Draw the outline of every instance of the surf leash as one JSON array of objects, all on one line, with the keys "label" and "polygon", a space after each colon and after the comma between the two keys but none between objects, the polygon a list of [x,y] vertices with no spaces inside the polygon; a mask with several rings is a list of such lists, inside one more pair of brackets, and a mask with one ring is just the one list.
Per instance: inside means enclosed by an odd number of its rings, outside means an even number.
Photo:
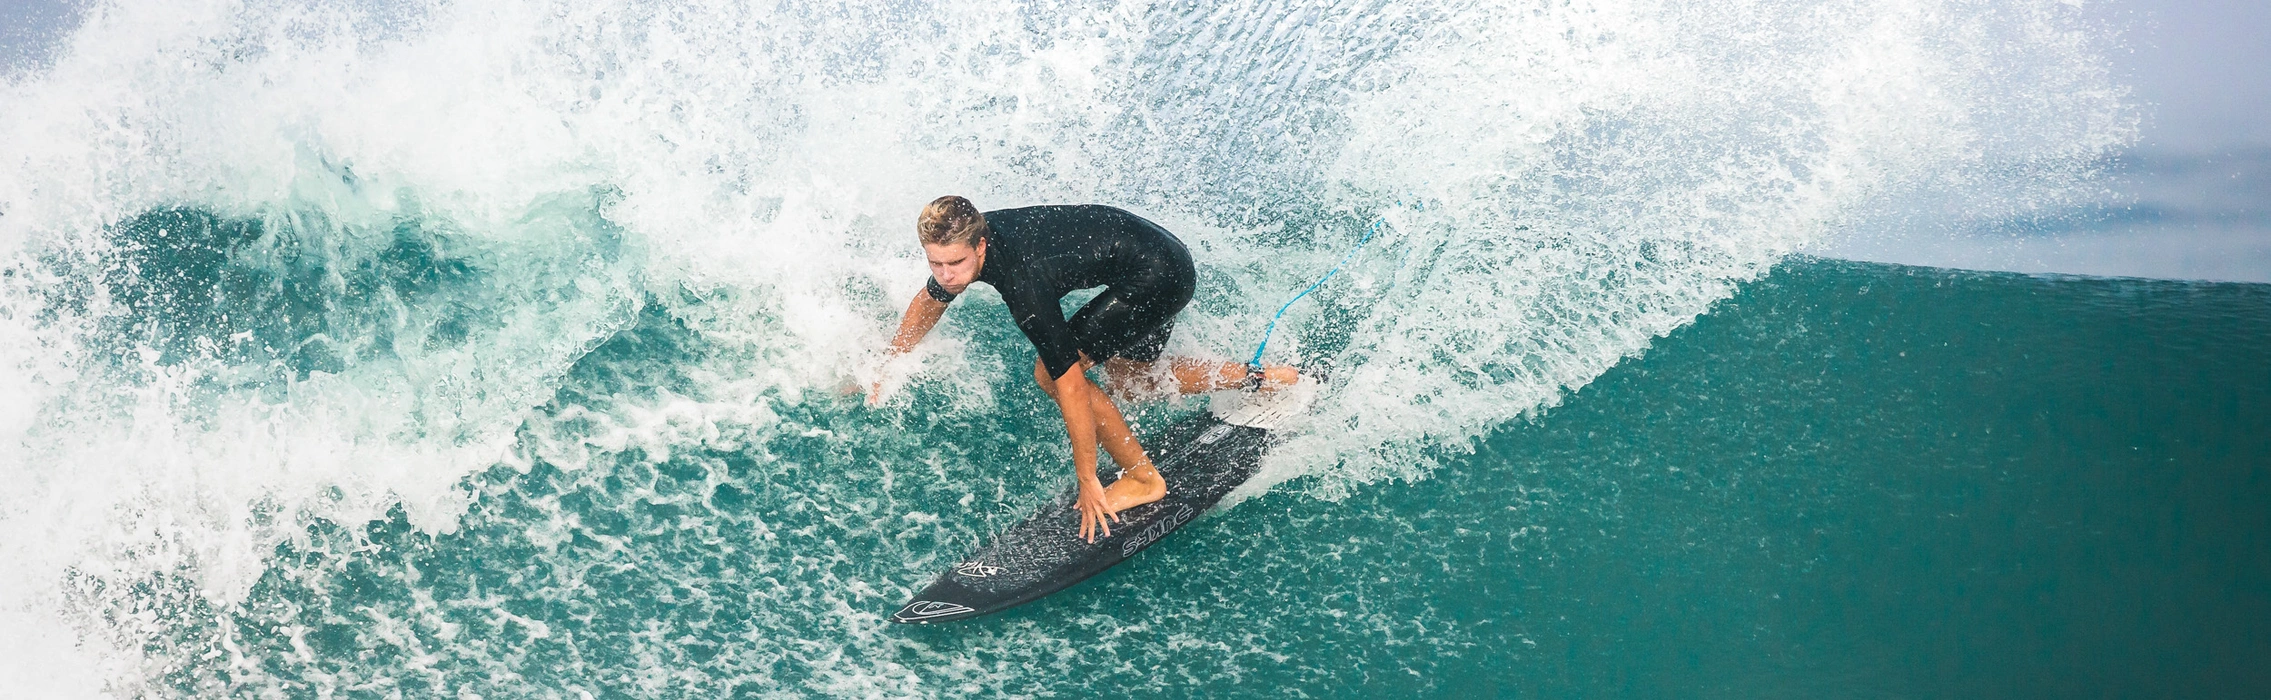
[{"label": "surf leash", "polygon": [[[1248,365],[1248,371],[1244,389],[1249,392],[1259,390],[1265,377],[1262,358],[1276,326],[1290,307],[1320,287],[1338,273],[1343,267],[1357,256],[1380,229],[1387,223],[1384,214],[1375,218],[1357,244],[1325,274],[1280,307],[1266,327],[1264,336]],[[1398,206],[1404,204],[1399,199]]]}]

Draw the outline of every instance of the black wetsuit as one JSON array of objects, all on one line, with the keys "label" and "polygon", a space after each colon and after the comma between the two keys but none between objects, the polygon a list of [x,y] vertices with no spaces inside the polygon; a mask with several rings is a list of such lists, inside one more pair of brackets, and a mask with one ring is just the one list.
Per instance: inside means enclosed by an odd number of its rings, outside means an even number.
[{"label": "black wetsuit", "polygon": [[[987,256],[976,282],[988,283],[1001,294],[1015,322],[1035,346],[1051,378],[1059,377],[1077,363],[1082,352],[1098,363],[1115,356],[1146,363],[1156,360],[1165,346],[1174,318],[1191,299],[1197,282],[1189,250],[1168,231],[1132,213],[1107,205],[1025,207],[983,213],[989,227]],[[1067,292],[1099,286],[1108,288],[1068,319],[1062,316],[1060,301]],[[927,285],[928,294],[944,303],[954,298],[933,279]]]}]

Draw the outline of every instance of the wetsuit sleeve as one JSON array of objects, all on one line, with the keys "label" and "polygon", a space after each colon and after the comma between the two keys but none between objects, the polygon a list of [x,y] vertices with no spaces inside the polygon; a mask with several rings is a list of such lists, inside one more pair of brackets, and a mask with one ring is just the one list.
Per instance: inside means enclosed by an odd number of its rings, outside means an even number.
[{"label": "wetsuit sleeve", "polygon": [[1020,295],[1016,298],[1004,298],[1016,324],[1034,345],[1044,366],[1052,379],[1059,378],[1077,363],[1080,357],[1079,345],[1070,325],[1063,317],[1055,299],[1041,299],[1028,295]]},{"label": "wetsuit sleeve", "polygon": [[942,303],[951,303],[957,296],[949,292],[942,287],[934,278],[929,278],[926,284],[925,290],[931,298]]}]

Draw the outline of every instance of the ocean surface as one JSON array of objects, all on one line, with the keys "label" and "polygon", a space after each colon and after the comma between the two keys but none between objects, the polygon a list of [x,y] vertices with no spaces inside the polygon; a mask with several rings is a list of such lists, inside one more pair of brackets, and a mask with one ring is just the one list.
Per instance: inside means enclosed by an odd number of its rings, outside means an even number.
[{"label": "ocean surface", "polygon": [[[2271,222],[2259,155],[2138,155],[2135,110],[2101,58],[2119,38],[2065,2],[1718,3],[1018,3],[186,2],[101,5],[0,91],[0,697],[1748,697],[2265,696],[2271,677],[2271,288],[2252,261]],[[921,203],[950,192],[993,208],[1055,202],[1114,203],[1173,229],[1195,251],[1201,283],[1169,352],[1242,360],[1277,307],[1377,230],[1347,269],[1285,316],[1270,359],[1336,367],[1327,395],[1233,501],[1133,561],[1051,598],[966,624],[898,627],[883,619],[947,565],[1057,491],[1070,475],[1059,421],[1026,372],[1032,352],[989,290],[967,294],[917,355],[887,363],[879,352],[925,272],[910,226]],[[1924,255],[1901,241],[2126,241],[2101,250],[2151,250],[2158,235],[2230,243],[2221,260],[2171,257],[2174,280],[1971,271],[1818,257],[1821,249]],[[1204,409],[1195,398],[1131,406],[1140,426]],[[878,407],[844,389],[884,385]]]}]

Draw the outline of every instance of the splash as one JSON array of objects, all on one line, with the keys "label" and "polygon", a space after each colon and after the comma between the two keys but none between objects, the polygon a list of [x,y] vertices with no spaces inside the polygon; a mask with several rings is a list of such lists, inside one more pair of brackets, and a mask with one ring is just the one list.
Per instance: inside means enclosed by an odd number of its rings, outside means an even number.
[{"label": "splash", "polygon": [[[1364,258],[1286,318],[1271,358],[1339,366],[1339,384],[1303,436],[1274,455],[1261,488],[1296,479],[1325,498],[1385,479],[1418,479],[1491,426],[1537,414],[1794,251],[1902,191],[2024,179],[2054,191],[2130,135],[2132,118],[2095,52],[2106,40],[2065,3],[1674,3],[1607,0],[1559,3],[675,3],[146,3],[94,7],[51,65],[0,88],[0,408],[0,521],[0,619],[34,639],[85,639],[89,653],[14,653],[13,660],[79,669],[74,694],[166,662],[137,651],[175,623],[135,614],[133,582],[180,581],[185,595],[226,609],[271,571],[271,553],[317,526],[401,517],[430,534],[453,529],[491,466],[612,464],[623,455],[760,446],[790,430],[778,415],[824,404],[846,377],[878,378],[874,351],[923,273],[905,226],[922,201],[952,191],[992,208],[1077,200],[1126,206],[1179,233],[1199,258],[1202,286],[1172,350],[1238,360],[1275,306],[1334,262],[1376,216],[1389,222]],[[985,295],[974,295],[916,366],[896,369],[897,403],[964,420],[1023,408],[1018,339],[988,325]],[[674,368],[589,367],[591,350],[649,322],[686,330]],[[838,408],[838,440],[876,439],[901,421]],[[932,454],[912,448],[878,458],[913,475]],[[1004,436],[1039,461],[1054,447],[1044,436]]]}]

